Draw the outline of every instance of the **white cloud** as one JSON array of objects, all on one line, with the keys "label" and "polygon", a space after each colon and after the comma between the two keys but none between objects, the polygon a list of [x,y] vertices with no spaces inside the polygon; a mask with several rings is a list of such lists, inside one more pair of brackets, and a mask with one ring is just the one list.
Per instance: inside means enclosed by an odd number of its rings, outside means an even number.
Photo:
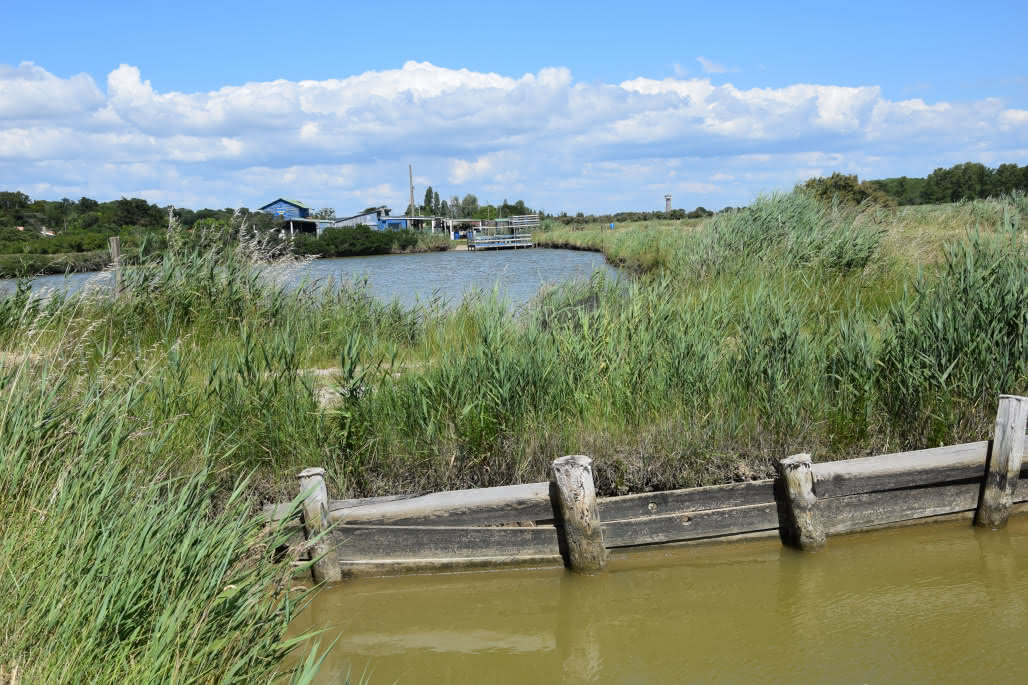
[{"label": "white cloud", "polygon": [[[688,205],[684,192],[706,206],[744,203],[758,191],[794,183],[798,174],[837,169],[884,176],[925,173],[938,166],[971,159],[1027,162],[1022,151],[1028,147],[1028,112],[992,99],[958,103],[886,99],[878,86],[847,87],[813,84],[743,89],[698,78],[638,78],[615,84],[575,82],[567,68],[549,68],[516,77],[409,62],[398,68],[321,81],[254,82],[195,93],[159,92],[136,66],[122,65],[109,72],[106,94],[84,73],[62,79],[31,63],[0,68],[0,187],[106,198],[137,194],[176,204],[257,205],[283,193],[347,213],[344,203],[406,205],[407,163],[414,165],[418,195],[430,184],[443,195],[477,193],[482,201],[498,201],[516,192],[530,204],[552,210],[599,210],[659,206],[664,192],[674,188],[677,206]],[[706,72],[721,73],[727,68],[702,58]]]},{"label": "white cloud", "polygon": [[57,77],[31,62],[23,62],[17,68],[0,64],[0,123],[6,121],[47,119],[84,113],[98,108],[104,102],[104,97],[91,77],[85,74],[77,74],[65,80]]},{"label": "white cloud", "polygon": [[716,73],[737,72],[741,70],[736,67],[729,67],[702,56],[701,56],[696,59],[700,63],[704,73]]},{"label": "white cloud", "polygon": [[449,180],[453,184],[461,185],[472,179],[479,179],[492,168],[492,162],[488,157],[484,156],[470,162],[465,160],[453,160]]}]

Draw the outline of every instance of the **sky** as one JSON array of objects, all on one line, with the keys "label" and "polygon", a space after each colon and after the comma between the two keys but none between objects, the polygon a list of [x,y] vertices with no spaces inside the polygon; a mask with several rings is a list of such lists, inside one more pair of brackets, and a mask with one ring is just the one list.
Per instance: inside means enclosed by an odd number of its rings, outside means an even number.
[{"label": "sky", "polygon": [[345,215],[382,203],[402,212],[408,201],[407,164],[412,164],[418,202],[429,184],[445,199],[471,192],[483,203],[520,200],[549,212],[661,210],[668,192],[677,208],[743,206],[760,193],[789,188],[808,177],[839,171],[869,178],[916,176],[963,161],[1028,164],[1028,55],[1024,50],[1028,2],[859,2],[588,2],[285,3],[183,0],[175,3],[80,2],[10,3],[4,7],[0,44],[0,187],[43,199],[137,197],[182,207],[258,207],[282,195]]}]

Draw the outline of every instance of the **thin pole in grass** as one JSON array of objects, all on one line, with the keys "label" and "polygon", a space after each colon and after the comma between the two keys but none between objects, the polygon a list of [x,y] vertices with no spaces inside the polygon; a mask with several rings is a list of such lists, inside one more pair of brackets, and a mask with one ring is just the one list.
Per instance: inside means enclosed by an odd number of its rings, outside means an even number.
[{"label": "thin pole in grass", "polygon": [[306,540],[316,540],[311,546],[310,554],[316,560],[312,566],[312,575],[315,582],[341,582],[341,569],[335,547],[323,534],[329,526],[328,515],[329,502],[324,477],[325,469],[313,466],[302,471],[298,475],[301,495],[305,496],[302,510]]},{"label": "thin pole in grass", "polygon": [[993,440],[991,440],[984,481],[980,495],[975,520],[978,527],[1001,528],[1006,525],[1017,485],[1024,452],[1026,424],[1028,424],[1028,398],[1014,395],[1000,395]]},{"label": "thin pole in grass", "polygon": [[120,243],[120,236],[111,236],[109,239],[109,247],[113,265],[115,280],[115,296],[119,295],[121,291],[122,279],[120,256],[121,258]]}]

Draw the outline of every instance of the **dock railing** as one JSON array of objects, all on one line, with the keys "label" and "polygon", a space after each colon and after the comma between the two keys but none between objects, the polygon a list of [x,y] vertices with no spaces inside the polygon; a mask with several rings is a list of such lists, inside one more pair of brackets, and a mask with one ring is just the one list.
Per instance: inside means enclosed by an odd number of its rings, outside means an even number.
[{"label": "dock railing", "polygon": [[1026,470],[1024,460],[1028,398],[1000,395],[994,436],[991,440],[847,460],[814,463],[806,453],[780,459],[777,478],[715,486],[597,498],[593,484],[590,458],[581,455],[556,459],[548,482],[403,496],[327,501],[327,515],[321,515],[324,490],[322,469],[306,469],[301,476],[306,500],[301,519],[281,520],[286,512],[297,511],[292,504],[266,506],[266,517],[297,528],[298,543],[302,531],[318,559],[312,570],[317,581],[330,581],[342,576],[524,565],[535,566],[564,564],[576,572],[593,573],[604,569],[608,550],[671,543],[689,543],[778,535],[784,543],[810,552],[823,548],[831,535],[952,516],[972,518],[978,526],[1002,528],[1011,512],[1028,510],[1028,486],[1017,487]]},{"label": "dock railing", "polygon": [[492,236],[484,235],[476,235],[470,234],[467,243],[468,250],[508,249],[527,248],[533,247],[533,242],[531,233],[525,233],[523,234],[497,235]]}]

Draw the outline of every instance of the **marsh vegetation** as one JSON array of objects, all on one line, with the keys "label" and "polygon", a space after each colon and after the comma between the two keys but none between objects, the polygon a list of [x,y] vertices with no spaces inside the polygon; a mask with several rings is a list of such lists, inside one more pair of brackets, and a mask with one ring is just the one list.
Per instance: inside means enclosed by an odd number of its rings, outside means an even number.
[{"label": "marsh vegetation", "polygon": [[28,681],[270,679],[292,644],[282,638],[297,601],[288,593],[290,560],[274,554],[279,541],[257,516],[261,502],[295,496],[295,473],[309,464],[325,466],[334,492],[357,496],[543,481],[554,455],[582,453],[594,456],[598,489],[606,495],[768,477],[773,459],[804,450],[821,460],[982,439],[988,436],[997,393],[1028,392],[1028,202],[1023,194],[942,206],[892,208],[828,206],[800,192],[759,198],[748,208],[693,222],[659,222],[543,232],[541,244],[599,250],[637,275],[620,284],[598,274],[588,281],[543,291],[529,306],[513,308],[486,291],[451,309],[380,302],[357,282],[340,288],[286,286],[280,276],[298,261],[258,241],[171,240],[166,253],[127,270],[120,295],[102,291],[36,299],[26,287],[0,300],[0,572],[9,591],[0,598],[0,668],[20,667]]}]

